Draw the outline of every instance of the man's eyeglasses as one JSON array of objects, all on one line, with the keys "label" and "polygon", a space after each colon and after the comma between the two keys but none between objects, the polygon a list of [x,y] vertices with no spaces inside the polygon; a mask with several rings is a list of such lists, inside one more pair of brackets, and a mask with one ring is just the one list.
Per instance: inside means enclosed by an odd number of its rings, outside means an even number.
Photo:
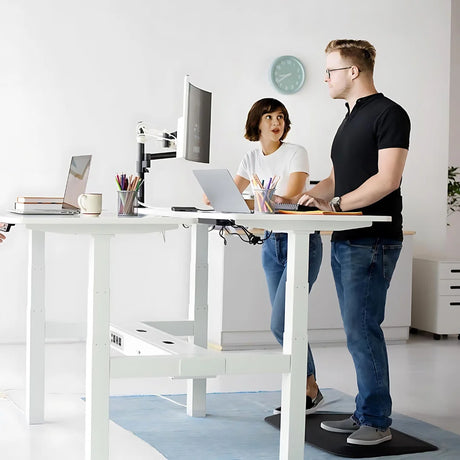
[{"label": "man's eyeglasses", "polygon": [[343,70],[352,68],[354,66],[349,66],[347,67],[338,68],[332,69],[326,69],[325,71],[328,77],[329,80],[331,76],[331,72],[332,72],[340,70]]}]

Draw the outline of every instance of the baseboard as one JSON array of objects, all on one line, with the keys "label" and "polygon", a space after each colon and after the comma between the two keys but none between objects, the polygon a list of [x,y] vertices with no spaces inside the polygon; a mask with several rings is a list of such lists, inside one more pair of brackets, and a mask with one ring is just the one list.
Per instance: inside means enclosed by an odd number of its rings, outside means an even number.
[{"label": "baseboard", "polygon": [[220,343],[216,343],[216,341],[210,341],[209,346],[216,349],[224,351],[254,349],[267,349],[278,348],[279,344],[275,339],[271,331],[232,331],[230,332],[222,332]]},{"label": "baseboard", "polygon": [[[224,351],[254,349],[267,349],[280,347],[270,331],[225,331],[221,333],[221,340],[219,344],[214,339],[209,345],[213,348]],[[346,344],[346,338],[344,330],[340,328],[335,329],[315,329],[309,330],[309,343],[314,344],[329,345],[342,344]],[[396,327],[383,327],[385,338],[388,344],[403,343],[407,341],[409,337],[409,326],[400,326]]]},{"label": "baseboard", "polygon": [[[84,342],[86,339],[86,323],[75,323],[53,322],[45,322],[45,343],[77,342]],[[22,335],[16,334],[8,335],[4,334],[0,339],[0,344],[25,344],[26,340],[25,330]]]},{"label": "baseboard", "polygon": [[[215,349],[229,351],[234,350],[257,349],[269,349],[278,348],[279,344],[275,340],[271,331],[223,331],[221,335],[220,343],[214,339],[209,342],[209,346]],[[84,342],[86,339],[86,323],[80,323],[46,322],[45,339],[46,343],[67,342]],[[309,342],[313,344],[330,345],[346,343],[346,337],[343,329],[314,329],[309,331]],[[396,327],[384,327],[383,330],[387,343],[403,343],[407,341],[409,337],[409,326],[400,326]],[[25,332],[24,335],[3,335],[0,339],[1,344],[25,344]]]}]

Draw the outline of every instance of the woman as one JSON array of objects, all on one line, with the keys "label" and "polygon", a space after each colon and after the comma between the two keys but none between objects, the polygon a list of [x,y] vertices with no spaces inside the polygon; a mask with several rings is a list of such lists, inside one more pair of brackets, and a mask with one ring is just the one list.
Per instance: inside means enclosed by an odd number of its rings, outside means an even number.
[{"label": "woman", "polygon": [[[248,152],[241,162],[234,180],[241,193],[246,189],[255,174],[266,183],[275,176],[279,177],[275,191],[277,201],[291,201],[307,190],[309,179],[309,169],[308,154],[302,146],[283,142],[290,129],[291,124],[287,110],[281,102],[275,99],[267,98],[255,102],[247,116],[245,138],[251,141],[258,141],[259,145]],[[285,293],[287,254],[287,233],[267,234],[262,249],[262,262],[268,286],[272,308],[271,329],[278,342],[282,345],[283,341],[285,309]],[[307,385],[306,392],[307,396],[306,407],[307,414],[315,411],[323,398],[316,382],[316,374],[313,356],[308,345]],[[310,256],[308,281],[310,290],[318,275],[322,257],[322,243],[319,233],[310,234],[309,254]],[[277,408],[274,413],[279,412],[282,408]]]}]

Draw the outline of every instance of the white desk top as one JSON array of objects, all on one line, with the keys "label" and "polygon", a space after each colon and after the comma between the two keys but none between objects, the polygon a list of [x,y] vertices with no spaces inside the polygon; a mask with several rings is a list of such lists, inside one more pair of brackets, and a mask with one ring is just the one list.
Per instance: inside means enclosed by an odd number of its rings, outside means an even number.
[{"label": "white desk top", "polygon": [[158,231],[174,229],[180,224],[211,223],[216,220],[230,220],[240,225],[252,228],[262,228],[279,232],[327,230],[344,230],[352,228],[367,227],[376,221],[385,222],[392,221],[390,216],[333,215],[275,214],[253,213],[255,214],[233,213],[201,212],[182,212],[172,211],[168,208],[148,208],[140,210],[139,217],[119,217],[113,213],[103,213],[98,217],[80,215],[70,216],[48,215],[22,215],[6,212],[0,213],[0,221],[13,224],[24,225],[28,228],[54,232],[83,233],[129,233]]},{"label": "white desk top", "polygon": [[187,219],[149,215],[142,215],[130,217],[119,217],[114,213],[108,213],[104,212],[99,216],[71,215],[22,215],[9,212],[0,212],[0,222],[4,222],[19,225],[23,225],[28,229],[62,233],[115,234],[126,233],[145,233],[177,229],[180,223],[190,224],[196,222],[196,219]]},{"label": "white desk top", "polygon": [[234,213],[202,212],[180,212],[172,211],[167,208],[149,208],[142,211],[148,215],[153,216],[182,217],[184,219],[194,219],[203,222],[214,220],[233,220],[236,224],[252,228],[262,228],[279,232],[285,232],[299,230],[311,231],[320,230],[344,230],[353,228],[366,227],[371,226],[373,222],[377,221],[384,222],[391,222],[391,216],[372,216],[343,214],[339,215],[301,214],[294,214]]}]

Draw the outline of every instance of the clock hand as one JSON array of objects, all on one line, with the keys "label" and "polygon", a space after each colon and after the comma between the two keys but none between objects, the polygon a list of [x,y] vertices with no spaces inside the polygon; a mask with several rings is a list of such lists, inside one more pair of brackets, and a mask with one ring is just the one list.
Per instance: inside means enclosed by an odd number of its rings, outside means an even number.
[{"label": "clock hand", "polygon": [[288,73],[286,74],[280,75],[280,77],[277,81],[277,83],[279,83],[285,79],[286,78],[292,75],[292,73]]}]

